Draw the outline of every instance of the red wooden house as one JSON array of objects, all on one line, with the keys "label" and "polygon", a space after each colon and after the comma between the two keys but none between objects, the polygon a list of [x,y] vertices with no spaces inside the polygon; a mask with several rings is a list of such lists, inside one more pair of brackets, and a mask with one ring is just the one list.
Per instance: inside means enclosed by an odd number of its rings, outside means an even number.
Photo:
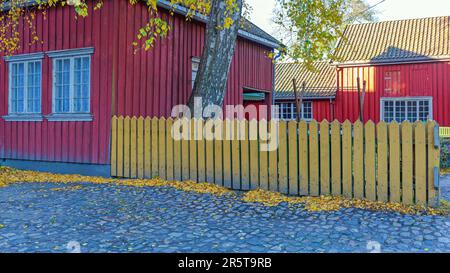
[{"label": "red wooden house", "polygon": [[[359,115],[357,87],[357,78],[367,82],[367,88],[363,112],[364,121],[372,120],[376,122],[383,121],[390,122],[394,120],[400,122],[407,120],[412,121],[434,119],[442,126],[450,126],[450,115],[447,111],[450,105],[450,17],[430,18],[350,25],[346,29],[342,38],[336,49],[336,61],[330,63],[335,67],[334,78],[335,94],[329,94],[334,98],[326,105],[319,106],[319,101],[314,97],[313,109],[313,118],[317,120],[328,119],[336,119],[342,122],[347,119],[353,122],[357,120]],[[323,84],[325,78],[331,80],[333,75],[329,73],[329,66],[323,66],[315,76],[321,79],[314,79],[305,75],[313,72],[304,72],[300,69],[296,69],[289,74],[297,76],[299,82],[306,78],[309,85],[317,85],[326,93],[326,87],[332,84]],[[284,91],[279,88],[285,80],[277,76],[276,91]],[[278,66],[277,71],[281,70],[282,66]]]},{"label": "red wooden house", "polygon": [[[0,165],[39,169],[86,173],[86,169],[109,176],[110,146],[110,124],[112,115],[157,116],[169,116],[173,106],[186,103],[191,93],[193,80],[196,74],[197,63],[203,49],[206,17],[199,15],[195,16],[193,21],[187,22],[184,16],[186,9],[176,6],[174,16],[169,16],[169,3],[159,0],[160,16],[169,22],[172,28],[168,37],[157,42],[151,51],[139,51],[135,55],[133,43],[139,28],[144,25],[148,18],[147,5],[140,3],[132,7],[126,0],[106,0],[102,9],[94,11],[91,5],[88,17],[75,19],[75,10],[69,6],[52,8],[47,11],[45,19],[41,13],[36,16],[34,23],[37,27],[37,34],[44,42],[30,45],[31,37],[29,26],[23,22],[20,26],[22,34],[21,48],[16,55],[0,58]],[[249,22],[240,31],[229,77],[225,104],[244,104],[246,96],[257,94],[261,103],[271,104],[273,84],[273,63],[266,55],[279,45],[278,41]]]}]

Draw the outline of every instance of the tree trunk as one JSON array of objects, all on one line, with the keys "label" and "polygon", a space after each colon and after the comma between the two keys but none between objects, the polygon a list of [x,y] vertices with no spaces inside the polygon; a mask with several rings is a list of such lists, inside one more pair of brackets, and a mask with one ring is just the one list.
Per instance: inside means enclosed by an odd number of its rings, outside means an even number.
[{"label": "tree trunk", "polygon": [[[211,13],[207,24],[205,45],[193,91],[188,103],[190,109],[194,114],[194,98],[202,98],[202,112],[208,105],[218,105],[222,107],[226,90],[226,86],[232,59],[235,49],[242,13],[243,0],[235,0],[238,8],[233,11],[232,14],[226,14],[226,0],[211,0]],[[231,17],[234,21],[233,25],[228,28],[223,28],[226,17]]]}]

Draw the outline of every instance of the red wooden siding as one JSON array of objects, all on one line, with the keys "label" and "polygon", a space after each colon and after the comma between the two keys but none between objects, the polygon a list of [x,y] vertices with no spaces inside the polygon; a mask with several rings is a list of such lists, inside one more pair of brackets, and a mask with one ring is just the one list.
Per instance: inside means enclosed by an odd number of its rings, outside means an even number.
[{"label": "red wooden siding", "polygon": [[[28,25],[23,23],[20,25],[23,36],[18,54],[88,47],[94,47],[96,52],[93,56],[91,66],[91,110],[94,117],[94,122],[49,122],[45,120],[41,122],[6,122],[0,118],[0,158],[85,163],[103,164],[108,162],[108,156],[109,134],[103,133],[110,128],[106,123],[110,118],[110,94],[107,90],[106,85],[100,85],[99,79],[108,77],[110,73],[108,55],[110,51],[108,25],[111,20],[112,5],[106,3],[105,8],[95,12],[90,8],[91,17],[75,19],[73,8],[69,7],[48,10],[46,21],[41,14],[36,17],[34,23],[37,28],[37,35],[44,41],[29,45],[31,35]],[[42,115],[49,115],[52,111],[52,68],[50,58],[44,57],[42,68]],[[8,71],[6,62],[1,57],[0,62],[0,83],[1,89],[0,106],[0,116],[8,115]]]},{"label": "red wooden siding", "polygon": [[[158,42],[150,52],[140,51],[133,55],[132,43],[135,36],[135,29],[138,25],[142,25],[146,17],[145,7],[140,8],[128,8],[128,13],[119,16],[120,33],[127,33],[127,39],[119,39],[118,49],[114,54],[114,63],[117,63],[117,77],[114,83],[114,90],[116,90],[115,109],[115,114],[120,115],[149,116],[153,117],[170,116],[173,106],[186,103],[192,91],[191,74],[191,57],[201,57],[204,41],[204,24],[196,22],[186,23],[183,16],[170,16],[163,14],[163,18],[169,21],[172,28],[168,38]],[[272,61],[267,57],[267,53],[270,49],[243,39],[239,39],[234,57],[232,61],[224,105],[232,105],[243,104],[243,87],[248,87],[261,90],[272,91]],[[120,5],[127,5],[126,1]]]},{"label": "red wooden siding", "polygon": [[[447,111],[450,104],[450,63],[444,62],[435,62],[437,63],[417,64],[393,65],[367,67],[350,67],[338,69],[338,80],[339,90],[336,98],[334,114],[336,119],[343,121],[348,119],[352,122],[356,121],[358,117],[358,110],[357,81],[358,76],[363,80],[367,80],[367,90],[365,102],[364,113],[365,120],[372,120],[376,122],[380,122],[380,98],[385,97],[394,97],[425,96],[433,98],[433,118],[442,126],[450,126],[450,115]],[[385,72],[400,71],[400,81],[399,92],[386,92],[385,87]]]},{"label": "red wooden siding", "polygon": [[[44,41],[30,46],[31,35],[27,24],[21,24],[23,36],[21,48],[17,54],[89,47],[94,47],[91,66],[91,111],[94,118],[93,122],[47,122],[6,122],[0,118],[0,158],[27,160],[56,161],[74,163],[109,164],[110,119],[113,114],[124,115],[165,116],[171,113],[172,106],[186,102],[191,92],[191,56],[201,56],[204,38],[204,25],[195,22],[187,23],[182,16],[171,17],[162,12],[162,16],[170,22],[172,29],[168,38],[157,43],[153,49],[147,52],[139,50],[135,55],[133,45],[138,28],[144,24],[147,18],[145,5],[130,6],[126,0],[110,0],[104,2],[103,8],[97,11],[90,8],[88,17],[75,19],[75,13],[72,7],[59,7],[48,10],[46,21],[41,14],[35,18],[38,34]],[[244,86],[263,90],[272,90],[272,61],[265,56],[269,49],[243,39],[239,39],[235,55],[232,63],[225,103],[230,104],[242,103],[242,90]],[[51,59],[44,57],[42,71],[42,115],[49,115],[52,110],[52,96]],[[6,61],[0,58],[0,116],[8,115],[8,74]]]},{"label": "red wooden siding", "polygon": [[313,101],[313,118],[318,121],[320,122],[324,120],[332,121],[333,120],[332,109],[332,105],[330,104],[330,100],[317,100]]}]

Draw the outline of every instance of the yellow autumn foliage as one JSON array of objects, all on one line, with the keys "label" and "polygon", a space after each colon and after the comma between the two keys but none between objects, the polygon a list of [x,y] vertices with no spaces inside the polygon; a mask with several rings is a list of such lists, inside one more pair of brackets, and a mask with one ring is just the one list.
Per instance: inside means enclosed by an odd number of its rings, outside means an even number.
[{"label": "yellow autumn foliage", "polygon": [[[151,179],[120,179],[74,175],[67,175],[30,171],[17,170],[9,167],[0,167],[0,188],[15,183],[62,183],[64,184],[81,182],[99,184],[110,184],[126,186],[143,187],[171,187],[183,191],[204,194],[210,194],[218,196],[229,196],[236,197],[236,194],[232,191],[223,187],[208,183],[199,183],[192,181],[181,182],[177,181],[167,181],[159,178]],[[317,197],[290,197],[274,192],[259,189],[243,194],[242,201],[252,203],[258,203],[268,206],[277,206],[281,203],[296,204],[303,204],[305,209],[310,212],[337,211],[343,208],[355,208],[378,211],[398,212],[404,214],[410,214],[449,215],[449,206],[443,206],[437,209],[420,206],[410,206],[394,203],[390,203],[376,202],[364,200],[353,200],[340,197],[325,196]],[[64,188],[54,188],[53,191],[71,191],[83,189],[81,185],[77,185]]]},{"label": "yellow autumn foliage", "polygon": [[171,187],[188,192],[192,192],[204,194],[207,193],[219,196],[234,194],[233,192],[222,187],[207,183],[199,183],[191,181],[184,182],[174,181],[166,181],[158,178],[152,179],[123,179],[125,180],[109,178],[74,175],[67,175],[30,171],[26,171],[18,170],[7,167],[0,167],[0,187],[4,187],[10,184],[15,183],[69,183],[84,182],[98,184],[112,184],[125,186],[148,187]]},{"label": "yellow autumn foliage", "polygon": [[340,197],[329,196],[311,197],[291,197],[285,196],[279,193],[262,190],[257,190],[252,191],[245,193],[242,201],[254,203],[260,203],[269,206],[278,206],[279,204],[284,202],[290,204],[304,204],[306,210],[310,212],[335,211],[345,208],[353,208],[377,211],[397,212],[404,214],[413,214],[442,215],[448,216],[449,212],[447,209],[442,208],[436,209],[423,206],[411,206],[395,203],[388,203],[354,199],[347,199]]}]

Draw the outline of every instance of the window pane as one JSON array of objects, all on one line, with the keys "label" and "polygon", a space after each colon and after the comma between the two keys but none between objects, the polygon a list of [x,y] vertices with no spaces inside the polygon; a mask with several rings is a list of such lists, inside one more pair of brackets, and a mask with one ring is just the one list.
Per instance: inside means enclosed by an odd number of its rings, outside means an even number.
[{"label": "window pane", "polygon": [[303,105],[303,119],[313,119],[312,106],[312,102],[304,102]]},{"label": "window pane", "polygon": [[11,106],[10,113],[24,113],[25,111],[24,101],[25,97],[25,63],[17,63],[11,65],[12,69],[11,70],[11,98]]},{"label": "window pane", "polygon": [[194,88],[194,84],[197,77],[197,75],[199,68],[199,60],[195,58],[193,58],[192,61],[192,65],[191,69],[192,73],[191,76],[192,88]]},{"label": "window pane", "polygon": [[387,122],[392,122],[394,119],[394,102],[392,101],[385,101],[384,104],[384,121]]},{"label": "window pane", "polygon": [[55,102],[55,111],[61,113],[85,113],[89,112],[90,98],[90,57],[75,57],[59,60],[57,60],[55,71],[56,76],[55,79],[56,92],[54,96]]},{"label": "window pane", "polygon": [[70,59],[56,60],[56,68],[55,75],[56,73],[55,92],[55,111],[59,113],[65,113],[70,112]]},{"label": "window pane", "polygon": [[27,112],[32,113],[37,113],[41,112],[40,106],[41,90],[41,85],[40,81],[41,77],[41,62],[28,62],[27,81]]},{"label": "window pane", "polygon": [[406,99],[404,100],[393,99],[385,101],[382,105],[384,113],[384,121],[387,122],[397,121],[398,122],[402,122],[406,120],[410,122],[414,122],[418,120],[422,121],[426,121],[431,118],[431,104],[429,100],[423,99]]},{"label": "window pane", "polygon": [[407,103],[408,107],[407,105],[408,118],[407,116],[408,121],[413,122],[415,122],[417,119],[417,102],[415,101],[408,101]]},{"label": "window pane", "polygon": [[397,101],[395,104],[395,120],[398,122],[402,122],[406,120],[406,102],[404,101]]},{"label": "window pane", "polygon": [[89,57],[84,57],[82,58],[74,58],[75,65],[74,74],[74,80],[73,87],[74,85],[73,106],[73,112],[88,112],[89,110]]},{"label": "window pane", "polygon": [[426,121],[431,118],[430,113],[431,115],[430,109],[430,105],[429,101],[419,101],[419,115],[418,119],[421,121]]}]

